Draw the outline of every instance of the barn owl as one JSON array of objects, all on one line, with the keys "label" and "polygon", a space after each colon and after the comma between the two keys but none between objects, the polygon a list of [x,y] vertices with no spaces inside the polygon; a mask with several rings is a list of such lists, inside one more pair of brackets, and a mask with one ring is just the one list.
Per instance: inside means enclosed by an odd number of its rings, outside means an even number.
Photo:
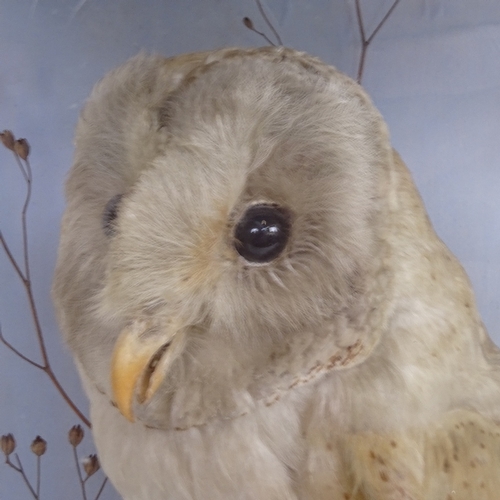
[{"label": "barn owl", "polygon": [[140,54],[106,76],[94,89],[77,124],[75,160],[66,185],[67,198],[53,292],[60,324],[90,400],[93,431],[101,463],[121,495],[128,500],[252,499],[281,500],[497,500],[500,482],[500,355],[480,322],[470,284],[462,268],[434,232],[407,169],[391,145],[386,125],[361,87],[335,69],[304,53],[281,48],[225,49],[170,58]]}]

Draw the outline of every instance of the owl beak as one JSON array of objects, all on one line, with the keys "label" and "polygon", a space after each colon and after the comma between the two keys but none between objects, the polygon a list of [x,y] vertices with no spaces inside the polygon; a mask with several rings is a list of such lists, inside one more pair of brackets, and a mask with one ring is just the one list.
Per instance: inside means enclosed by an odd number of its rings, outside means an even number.
[{"label": "owl beak", "polygon": [[122,330],[115,345],[111,366],[111,383],[115,402],[122,414],[131,422],[135,421],[133,408],[136,401],[140,404],[147,403],[156,392],[164,379],[172,363],[184,346],[184,329],[176,328],[171,324],[164,329],[152,324],[146,320],[136,320]]}]

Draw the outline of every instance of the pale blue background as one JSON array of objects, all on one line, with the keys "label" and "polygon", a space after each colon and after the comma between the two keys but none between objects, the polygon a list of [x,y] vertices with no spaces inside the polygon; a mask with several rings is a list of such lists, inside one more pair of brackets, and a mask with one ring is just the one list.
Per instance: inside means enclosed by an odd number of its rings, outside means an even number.
[{"label": "pale blue background", "polygon": [[[493,338],[500,344],[500,200],[500,2],[496,0],[402,0],[369,49],[363,83],[389,124],[394,144],[411,169],[437,231],[463,263],[473,283],[482,316]],[[106,72],[142,49],[167,55],[231,45],[261,45],[266,42],[243,26],[241,19],[249,15],[259,29],[269,32],[253,0],[0,0],[0,130],[11,128],[18,137],[27,137],[32,147],[34,190],[29,218],[32,271],[36,298],[56,374],[81,407],[88,411],[70,356],[60,341],[49,296],[51,277],[55,263],[59,221],[63,208],[62,184],[71,162],[73,129],[80,109],[94,82]],[[38,433],[48,441],[48,452],[43,459],[42,500],[80,499],[67,431],[77,420],[43,374],[30,367],[0,346],[0,434],[13,432],[28,473],[33,477],[34,461],[28,445]],[[356,72],[360,46],[353,0],[267,0],[262,3],[286,45],[313,53],[353,76]],[[38,354],[25,294],[4,255],[0,250],[0,319],[4,333],[22,351],[36,358]],[[0,226],[17,256],[21,249],[19,216],[23,197],[24,184],[9,152],[0,148]],[[18,475],[0,463],[0,500],[21,500],[30,498]],[[363,0],[362,5],[368,34],[375,27],[393,0]],[[88,437],[79,449],[82,455],[95,451]],[[109,485],[101,499],[118,499]],[[91,493],[101,477],[88,481]]]}]

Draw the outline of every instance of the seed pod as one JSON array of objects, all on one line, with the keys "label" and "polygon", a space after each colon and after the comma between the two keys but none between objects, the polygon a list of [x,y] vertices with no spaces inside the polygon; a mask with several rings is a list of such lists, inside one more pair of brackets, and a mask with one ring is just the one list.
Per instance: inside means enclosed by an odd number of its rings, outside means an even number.
[{"label": "seed pod", "polygon": [[30,148],[29,144],[27,140],[23,138],[16,140],[14,144],[14,150],[22,160],[27,160],[28,157],[30,152]]},{"label": "seed pod", "polygon": [[243,23],[248,29],[253,30],[254,28],[254,26],[252,20],[248,17],[244,17],[243,19]]},{"label": "seed pod", "polygon": [[40,456],[44,454],[46,452],[47,444],[45,440],[39,436],[37,436],[33,441],[31,445],[31,450],[35,455]]},{"label": "seed pod", "polygon": [[93,454],[86,457],[83,461],[83,467],[88,477],[89,477],[99,470],[100,466],[97,456],[97,455]]},{"label": "seed pod", "polygon": [[15,139],[13,133],[9,130],[4,130],[0,135],[0,139],[3,145],[8,149],[12,151],[14,151],[14,147]]},{"label": "seed pod", "polygon": [[0,444],[2,452],[7,456],[8,456],[15,450],[16,446],[16,442],[14,436],[10,433],[6,435],[2,435],[0,439]]},{"label": "seed pod", "polygon": [[84,437],[84,431],[80,425],[74,425],[70,430],[68,434],[68,438],[71,445],[74,447],[78,446],[80,444]]}]

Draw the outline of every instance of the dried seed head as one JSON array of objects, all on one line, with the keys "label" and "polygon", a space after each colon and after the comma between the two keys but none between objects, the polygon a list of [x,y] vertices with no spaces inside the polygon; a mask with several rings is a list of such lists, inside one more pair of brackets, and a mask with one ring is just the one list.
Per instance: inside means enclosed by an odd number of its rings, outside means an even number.
[{"label": "dried seed head", "polygon": [[86,457],[83,461],[83,467],[87,475],[87,477],[89,477],[99,470],[100,466],[99,461],[97,457],[97,455],[93,454]]},{"label": "dried seed head", "polygon": [[84,437],[84,431],[80,425],[74,425],[70,430],[68,434],[69,441],[72,446],[75,447],[79,445],[83,439]]},{"label": "dried seed head", "polygon": [[23,138],[16,140],[14,144],[14,150],[22,160],[27,160],[28,157],[30,152],[30,148],[29,144],[27,140]]},{"label": "dried seed head", "polygon": [[0,439],[0,443],[2,452],[7,456],[8,456],[15,450],[16,446],[16,442],[14,436],[10,433],[6,435],[2,435]]},{"label": "dried seed head", "polygon": [[253,30],[254,28],[254,26],[252,20],[248,17],[244,17],[243,19],[243,23],[248,29]]},{"label": "dried seed head", "polygon": [[31,450],[35,455],[40,456],[44,454],[46,452],[47,444],[45,440],[39,436],[37,436],[33,441],[31,444]]},{"label": "dried seed head", "polygon": [[0,139],[3,145],[8,149],[12,151],[14,151],[14,147],[15,139],[13,133],[9,130],[4,130],[0,135]]}]

